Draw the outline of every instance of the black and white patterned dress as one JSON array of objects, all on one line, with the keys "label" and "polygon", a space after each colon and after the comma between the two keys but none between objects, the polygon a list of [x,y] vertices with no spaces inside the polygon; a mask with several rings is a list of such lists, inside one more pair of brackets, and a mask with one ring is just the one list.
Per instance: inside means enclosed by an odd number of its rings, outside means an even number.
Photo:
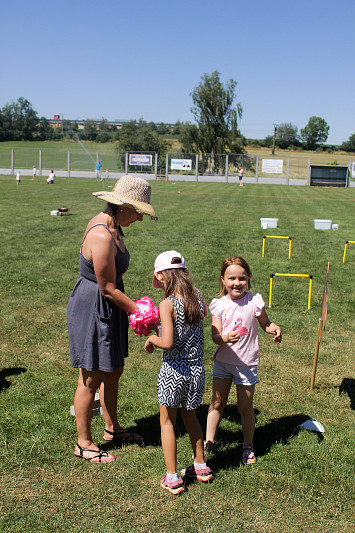
[{"label": "black and white patterned dress", "polygon": [[[205,373],[202,361],[204,353],[204,322],[202,318],[197,325],[190,325],[185,323],[184,301],[169,295],[168,299],[172,302],[176,315],[176,319],[173,323],[174,333],[172,349],[163,351],[162,364],[158,379],[157,388],[159,404],[172,408],[177,408],[180,404],[187,410],[192,410],[198,408],[201,404],[204,391],[205,381]],[[202,314],[203,316],[203,307],[202,298],[200,292],[196,289]]]}]

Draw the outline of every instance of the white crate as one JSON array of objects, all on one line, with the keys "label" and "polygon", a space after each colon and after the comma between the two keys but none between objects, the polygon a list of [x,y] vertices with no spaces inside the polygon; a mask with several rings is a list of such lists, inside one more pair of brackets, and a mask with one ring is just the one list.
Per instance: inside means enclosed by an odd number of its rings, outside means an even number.
[{"label": "white crate", "polygon": [[[278,218],[260,218],[261,226],[263,229],[272,228],[277,228]],[[263,226],[268,225],[265,227]]]},{"label": "white crate", "polygon": [[330,230],[331,228],[332,220],[322,219],[314,219],[314,229],[321,230]]}]

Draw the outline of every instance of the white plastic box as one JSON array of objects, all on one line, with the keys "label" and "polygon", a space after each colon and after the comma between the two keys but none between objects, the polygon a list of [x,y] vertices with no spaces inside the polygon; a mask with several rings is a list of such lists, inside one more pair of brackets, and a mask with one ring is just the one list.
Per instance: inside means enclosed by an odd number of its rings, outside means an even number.
[{"label": "white plastic box", "polygon": [[277,228],[278,218],[260,218],[261,226],[263,229],[264,227],[264,225],[267,224],[267,228]]},{"label": "white plastic box", "polygon": [[331,228],[332,220],[322,219],[314,219],[314,229],[319,230],[330,230]]}]

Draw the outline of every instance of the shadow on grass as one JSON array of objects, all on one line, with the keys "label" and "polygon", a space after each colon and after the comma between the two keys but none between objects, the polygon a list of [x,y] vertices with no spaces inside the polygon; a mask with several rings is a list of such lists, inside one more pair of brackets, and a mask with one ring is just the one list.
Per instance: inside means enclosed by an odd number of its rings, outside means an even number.
[{"label": "shadow on grass", "polygon": [[339,388],[339,394],[346,393],[347,393],[350,399],[350,406],[353,411],[355,408],[355,379],[351,378],[344,378]]},{"label": "shadow on grass", "polygon": [[26,368],[18,367],[13,367],[9,368],[6,368],[0,371],[0,392],[1,392],[7,389],[11,386],[11,384],[6,378],[12,375],[18,375],[22,373],[27,371],[27,369]]},{"label": "shadow on grass", "polygon": [[[256,456],[260,457],[268,454],[272,446],[277,443],[287,445],[289,440],[302,430],[298,426],[310,418],[307,414],[296,414],[275,419],[263,426],[256,425],[254,442]],[[235,468],[241,466],[243,435],[241,428],[236,431],[231,431],[221,426],[218,431],[217,442],[218,452],[207,457],[208,464],[214,472],[231,467]],[[133,431],[144,436],[144,446],[152,446],[157,447],[161,446],[160,435],[159,413],[136,420],[136,426],[127,428],[129,431]],[[224,410],[223,419],[240,425],[240,416],[236,405],[230,404]],[[202,405],[197,411],[197,416],[205,436],[206,421],[209,405]],[[181,418],[180,408],[177,415],[175,431],[177,439],[186,435],[186,430]],[[323,441],[323,434],[316,432],[318,442]],[[105,443],[99,446],[103,449],[107,446],[112,447],[112,443]],[[256,418],[260,412],[255,409]],[[115,446],[120,447],[120,443]]]}]

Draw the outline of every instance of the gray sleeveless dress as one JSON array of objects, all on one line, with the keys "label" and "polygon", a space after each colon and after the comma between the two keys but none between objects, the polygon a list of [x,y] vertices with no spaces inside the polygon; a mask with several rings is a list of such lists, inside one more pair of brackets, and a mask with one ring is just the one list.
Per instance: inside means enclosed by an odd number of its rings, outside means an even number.
[{"label": "gray sleeveless dress", "polygon": [[[128,317],[127,312],[116,306],[102,295],[94,272],[93,263],[87,260],[82,254],[82,246],[88,232],[97,225],[102,225],[110,231],[105,224],[100,223],[91,227],[84,236],[80,251],[80,272],[79,277],[70,297],[67,309],[67,315],[69,342],[72,367],[84,368],[90,371],[101,370],[109,373],[124,366],[124,360],[128,355]],[[117,248],[115,259],[116,271],[116,288],[124,293],[124,287],[122,276],[128,268],[130,257],[128,250],[122,252],[114,241]]]}]

